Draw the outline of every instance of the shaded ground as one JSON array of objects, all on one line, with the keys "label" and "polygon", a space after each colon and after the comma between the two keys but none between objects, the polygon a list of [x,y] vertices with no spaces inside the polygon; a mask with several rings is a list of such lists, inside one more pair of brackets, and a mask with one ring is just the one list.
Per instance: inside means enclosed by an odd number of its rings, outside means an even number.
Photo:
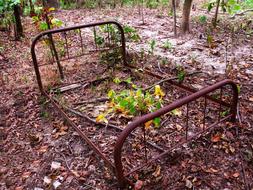
[{"label": "shaded ground", "polygon": [[[78,135],[62,121],[59,115],[53,111],[52,107],[40,96],[35,81],[30,54],[30,40],[35,34],[32,27],[30,19],[25,19],[26,24],[25,33],[27,37],[20,42],[11,41],[5,33],[1,32],[1,44],[4,44],[4,52],[0,54],[0,88],[1,92],[0,101],[0,189],[53,189],[57,181],[61,184],[57,189],[116,189],[116,182],[113,175],[100,159],[83,143]],[[227,54],[227,62],[234,66],[227,71],[228,76],[241,84],[240,107],[239,112],[241,124],[238,124],[239,130],[229,125],[204,137],[184,148],[167,160],[163,160],[155,165],[148,168],[133,178],[144,181],[144,189],[181,189],[194,187],[204,189],[245,189],[244,174],[248,183],[252,183],[253,144],[252,139],[253,109],[253,69],[252,36],[246,37],[242,35],[239,41],[229,46],[230,50]],[[142,39],[138,46],[128,43],[129,53],[136,50],[148,52],[149,47],[148,42],[154,38],[158,44],[153,53],[161,57],[150,56],[146,64],[151,68],[164,71],[168,68],[172,71],[176,64],[181,64],[189,70],[205,68],[208,73],[212,74],[212,80],[208,81],[211,77],[196,78],[194,84],[196,88],[200,88],[215,81],[226,77],[216,73],[224,73],[224,33],[220,32],[214,40],[215,48],[209,48],[206,39],[206,28],[202,25],[197,28],[198,23],[193,24],[193,34],[183,38],[173,39],[172,34],[172,26],[167,26],[172,20],[154,10],[145,10],[145,25],[141,25],[141,20],[136,9],[115,10],[117,11],[106,10],[102,13],[94,10],[90,11],[85,10],[61,11],[56,13],[57,17],[65,21],[67,25],[92,22],[116,17],[119,22],[136,27]],[[161,45],[167,38],[173,44],[173,49],[169,51],[162,50]],[[168,63],[159,68],[158,62],[166,58]],[[224,134],[218,141],[210,139],[217,134]],[[210,63],[215,63],[213,67],[209,68]],[[236,137],[238,132],[240,134],[239,141]],[[242,162],[244,167],[244,173],[241,167]],[[88,127],[89,123],[82,121]],[[47,183],[48,178],[53,181]],[[203,39],[198,39],[203,34]]]}]

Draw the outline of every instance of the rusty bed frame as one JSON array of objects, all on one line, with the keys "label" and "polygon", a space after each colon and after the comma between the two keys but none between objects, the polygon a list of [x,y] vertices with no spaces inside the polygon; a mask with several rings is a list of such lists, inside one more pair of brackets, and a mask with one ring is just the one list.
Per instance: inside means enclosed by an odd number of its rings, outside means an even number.
[{"label": "rusty bed frame", "polygon": [[[215,84],[202,89],[198,91],[173,81],[167,81],[167,83],[190,94],[169,104],[156,111],[134,119],[133,121],[124,128],[118,137],[114,149],[114,163],[111,162],[102,152],[74,122],[69,117],[66,113],[66,108],[58,102],[45,90],[43,86],[35,49],[37,42],[44,37],[48,37],[51,41],[51,46],[60,77],[64,79],[64,74],[54,42],[52,35],[58,33],[63,33],[74,30],[80,30],[84,28],[90,28],[103,25],[115,25],[118,29],[120,33],[121,43],[117,48],[121,49],[123,64],[129,68],[133,68],[133,66],[127,63],[126,45],[123,27],[119,23],[112,21],[103,22],[81,25],[51,30],[40,33],[34,38],[31,47],[31,52],[38,85],[41,92],[51,102],[54,107],[68,123],[71,126],[78,132],[81,137],[112,169],[115,173],[120,187],[123,187],[127,184],[133,184],[128,178],[129,175],[159,159],[170,152],[174,149],[179,147],[188,142],[199,137],[207,131],[222,122],[229,120],[232,122],[236,121],[238,94],[237,86],[232,80],[224,80]],[[145,163],[131,170],[126,173],[122,163],[122,147],[134,130],[139,127],[143,127],[145,123],[157,117],[164,115],[181,106],[186,106],[186,128],[185,139],[176,145],[165,150],[151,143],[148,144],[156,148],[160,153],[151,159],[146,161]],[[200,132],[191,137],[188,136],[188,121],[189,117],[188,112],[188,104],[200,98],[204,98],[205,107],[203,111],[203,125],[205,126],[207,100],[215,103],[220,107],[219,114],[219,118],[210,125],[206,127]],[[232,101],[228,103],[222,100],[222,90],[226,86],[230,86],[233,93]],[[228,115],[222,118],[220,116],[221,106],[227,107],[230,111]],[[157,79],[162,79],[163,77],[148,70],[145,70],[145,73]],[[214,98],[208,94],[218,89],[220,89],[220,93],[219,98]],[[145,130],[143,130],[144,142],[145,140]],[[82,41],[81,31],[80,33],[80,40]],[[69,59],[73,58],[68,56]]]}]

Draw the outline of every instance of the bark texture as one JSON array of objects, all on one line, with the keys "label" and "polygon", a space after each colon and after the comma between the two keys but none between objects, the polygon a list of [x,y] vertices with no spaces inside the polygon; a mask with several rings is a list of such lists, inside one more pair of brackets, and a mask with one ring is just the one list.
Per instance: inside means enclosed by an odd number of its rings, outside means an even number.
[{"label": "bark texture", "polygon": [[181,29],[182,33],[184,34],[190,31],[190,15],[192,3],[193,0],[186,0],[184,1],[183,10],[182,20]]}]

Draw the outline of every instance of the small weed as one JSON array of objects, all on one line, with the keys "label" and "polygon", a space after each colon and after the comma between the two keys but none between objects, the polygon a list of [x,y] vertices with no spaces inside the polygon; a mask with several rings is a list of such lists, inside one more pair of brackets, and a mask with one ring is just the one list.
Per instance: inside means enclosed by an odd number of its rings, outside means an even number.
[{"label": "small weed", "polygon": [[146,5],[147,7],[151,9],[155,9],[159,6],[159,2],[154,0],[147,0]]},{"label": "small weed", "polygon": [[145,52],[144,48],[141,48],[141,53],[140,51],[141,56],[141,59],[144,59],[145,53]]},{"label": "small weed", "polygon": [[125,35],[126,33],[126,38],[130,40],[130,41],[139,42],[141,38],[140,37],[136,30],[135,28],[134,30],[134,28],[127,25],[126,24],[123,28],[124,30]]},{"label": "small weed", "polygon": [[163,58],[161,61],[162,66],[163,65],[167,65],[169,63],[167,59]]},{"label": "small weed", "polygon": [[114,50],[109,50],[105,52],[101,53],[100,58],[100,63],[105,64],[111,65],[115,65],[119,63],[121,63],[122,59],[122,55],[121,50],[117,49],[112,49]]},{"label": "small weed", "polygon": [[153,54],[154,53],[155,45],[156,47],[156,42],[153,38],[149,43],[150,49],[149,48],[149,53]]},{"label": "small weed", "polygon": [[172,43],[167,40],[166,40],[163,45],[163,48],[166,50],[171,50],[173,47]]},{"label": "small weed", "polygon": [[4,51],[4,47],[0,46],[0,53],[3,53]]},{"label": "small weed", "polygon": [[40,117],[44,118],[45,119],[49,119],[50,115],[50,113],[49,112],[45,110],[41,110]]},{"label": "small weed", "polygon": [[178,81],[179,83],[183,82],[184,78],[185,80],[186,73],[183,67],[181,66],[177,66],[177,75]]},{"label": "small weed", "polygon": [[199,16],[199,19],[198,19],[201,24],[203,24],[207,23],[207,17],[204,15]]},{"label": "small weed", "polygon": [[229,109],[227,110],[226,110],[222,112],[220,112],[220,116],[223,117],[227,116],[230,112],[230,109]]}]

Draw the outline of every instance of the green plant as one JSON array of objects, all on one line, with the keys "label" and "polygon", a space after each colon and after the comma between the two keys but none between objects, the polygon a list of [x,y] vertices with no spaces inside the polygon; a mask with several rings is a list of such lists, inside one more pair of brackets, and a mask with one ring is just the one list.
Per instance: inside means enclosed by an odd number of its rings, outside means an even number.
[{"label": "green plant", "polygon": [[[40,31],[44,31],[49,29],[49,26],[52,30],[52,28],[56,28],[60,27],[64,24],[63,21],[60,20],[56,18],[52,15],[50,15],[51,12],[55,10],[55,8],[48,8],[44,9],[41,7],[39,7],[40,12],[39,10],[37,13],[37,15],[32,17],[33,23],[35,23],[37,27]],[[48,19],[48,24],[46,21],[46,16]]]},{"label": "green plant", "polygon": [[171,50],[173,48],[172,43],[167,40],[166,40],[163,45],[163,48],[166,50]]},{"label": "green plant", "polygon": [[155,0],[147,0],[146,5],[148,8],[153,9],[157,8],[159,6],[159,2]]},{"label": "green plant", "polygon": [[6,28],[10,28],[10,25],[15,22],[14,16],[13,13],[13,7],[16,5],[20,4],[20,0],[0,0],[0,27]]},{"label": "green plant", "polygon": [[[220,5],[223,11],[224,12],[228,12],[230,14],[234,14],[239,12],[243,10],[250,9],[252,9],[253,7],[253,1],[251,0],[240,1],[232,0],[226,0],[228,1],[223,1]],[[216,6],[217,2],[215,1],[210,1],[206,6],[208,10],[209,11],[210,11]]]},{"label": "green plant", "polygon": [[4,51],[4,47],[0,46],[0,53],[3,53]]},{"label": "green plant", "polygon": [[[114,90],[110,90],[108,93],[109,102],[108,105],[108,110],[104,113],[98,115],[96,119],[97,122],[103,122],[108,123],[108,120],[106,118],[109,114],[116,113],[124,115],[126,117],[130,117],[139,115],[151,112],[153,112],[161,108],[163,100],[162,101],[163,96],[165,96],[164,92],[163,92],[158,84],[157,86],[156,84],[154,93],[152,94],[148,92],[144,92],[140,89],[134,90],[123,90],[118,93],[117,94]],[[146,127],[150,127],[153,123],[155,127],[159,127],[161,119],[159,118],[155,118],[154,120],[150,121],[145,124]]]},{"label": "green plant", "polygon": [[207,17],[205,15],[201,15],[200,17],[199,15],[199,21],[201,24],[205,24],[207,21]]},{"label": "green plant", "polygon": [[100,54],[100,63],[105,64],[111,65],[109,66],[115,65],[121,62],[122,58],[122,53],[120,49],[112,49],[107,51],[106,51]]},{"label": "green plant", "polygon": [[184,78],[185,80],[186,73],[183,67],[178,65],[177,68],[177,77],[179,82],[183,82]]},{"label": "green plant", "polygon": [[150,48],[149,53],[153,54],[154,53],[154,49],[156,45],[156,42],[153,38],[149,43]]},{"label": "green plant", "polygon": [[137,34],[137,30],[132,27],[131,27],[127,25],[126,24],[123,28],[125,35],[126,33],[126,38],[132,41],[136,42],[140,41],[141,38],[140,37],[138,33]]}]

